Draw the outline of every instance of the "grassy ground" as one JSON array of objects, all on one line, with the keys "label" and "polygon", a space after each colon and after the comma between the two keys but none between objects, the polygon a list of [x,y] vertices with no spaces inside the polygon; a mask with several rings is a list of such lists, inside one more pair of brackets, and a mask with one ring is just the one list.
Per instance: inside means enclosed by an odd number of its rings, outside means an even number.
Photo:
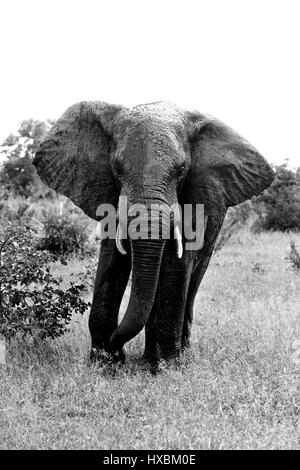
[{"label": "grassy ground", "polygon": [[[0,448],[6,449],[202,449],[245,448],[249,449],[300,448],[300,353],[297,349],[297,342],[300,338],[300,273],[293,272],[285,259],[291,237],[300,248],[300,236],[276,233],[253,235],[241,231],[212,259],[197,298],[191,349],[178,367],[165,369],[159,376],[153,377],[139,362],[143,347],[143,334],[127,344],[127,365],[115,371],[106,368],[88,367],[89,337],[87,327],[87,316],[74,318],[70,333],[63,338],[36,345],[15,342],[9,347],[6,367],[0,367]],[[80,270],[82,264],[78,262],[60,269],[68,274]]]}]

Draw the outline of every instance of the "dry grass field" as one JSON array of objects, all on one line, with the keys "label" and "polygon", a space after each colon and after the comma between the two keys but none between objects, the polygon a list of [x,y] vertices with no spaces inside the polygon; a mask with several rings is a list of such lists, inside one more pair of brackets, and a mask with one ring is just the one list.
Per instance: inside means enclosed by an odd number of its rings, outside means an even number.
[{"label": "dry grass field", "polygon": [[[69,333],[62,338],[34,344],[14,340],[8,347],[6,366],[0,366],[0,449],[216,449],[300,449],[300,274],[290,269],[286,258],[292,238],[300,249],[300,235],[276,233],[252,234],[246,230],[241,230],[213,257],[198,294],[192,336],[192,347],[177,367],[164,368],[155,378],[140,361],[143,348],[143,333],[132,341],[126,347],[127,358],[126,365],[113,370],[106,367],[88,366],[89,338],[86,316],[74,318]],[[79,273],[83,262],[75,261],[55,268],[68,280],[72,272]]]}]

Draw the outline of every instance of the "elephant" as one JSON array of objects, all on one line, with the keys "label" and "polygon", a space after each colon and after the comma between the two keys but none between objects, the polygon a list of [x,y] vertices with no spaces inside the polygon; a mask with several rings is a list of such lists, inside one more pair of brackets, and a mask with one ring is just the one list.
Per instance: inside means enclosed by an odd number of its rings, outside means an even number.
[{"label": "elephant", "polygon": [[[237,205],[269,188],[275,175],[269,164],[252,145],[231,128],[214,117],[197,111],[182,109],[172,103],[163,101],[140,105],[130,108],[99,101],[83,101],[72,106],[59,118],[38,148],[33,162],[41,179],[52,189],[68,197],[91,218],[98,220],[97,210],[101,204],[110,204],[119,216],[121,198],[127,197],[128,208],[135,204],[143,205],[149,215],[151,206],[159,204],[162,210],[151,212],[151,220],[157,222],[160,228],[168,222],[172,229],[170,238],[149,237],[149,225],[146,220],[139,237],[124,237],[125,225],[119,218],[115,236],[102,239],[89,322],[91,341],[90,361],[105,357],[117,362],[125,360],[124,345],[145,328],[145,347],[143,356],[154,368],[161,360],[175,362],[182,351],[189,347],[195,297],[208,265],[228,207]],[[192,207],[191,225],[197,224],[196,205],[202,205],[204,216],[202,222],[203,244],[188,250],[188,239],[180,226],[180,211],[172,217],[167,209],[175,205],[181,209],[185,204]],[[131,290],[128,305],[122,320],[118,321],[119,309],[131,271],[132,275]],[[133,220],[128,211],[128,223]]]}]

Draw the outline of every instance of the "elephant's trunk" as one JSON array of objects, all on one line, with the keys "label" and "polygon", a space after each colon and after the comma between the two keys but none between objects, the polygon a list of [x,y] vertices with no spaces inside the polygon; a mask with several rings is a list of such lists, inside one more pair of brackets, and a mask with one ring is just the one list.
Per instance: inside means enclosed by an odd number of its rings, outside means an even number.
[{"label": "elephant's trunk", "polygon": [[112,335],[109,342],[110,349],[115,350],[122,348],[125,343],[137,335],[144,327],[150,314],[154,300],[159,276],[160,267],[165,241],[165,240],[139,240],[131,240],[132,266],[132,280],[130,300],[125,314],[121,322],[118,327]]},{"label": "elephant's trunk", "polygon": [[[120,349],[127,342],[137,335],[143,328],[148,320],[155,297],[160,270],[161,261],[166,240],[161,238],[159,239],[151,239],[148,233],[140,233],[140,238],[135,240],[131,238],[132,276],[131,293],[128,306],[125,314],[121,322],[109,340],[109,347],[112,351]],[[168,212],[157,214],[151,214],[153,224],[153,217],[158,220],[161,228],[161,232],[164,233],[164,227],[170,224],[170,218]],[[149,230],[149,225],[144,223],[145,230]]]}]

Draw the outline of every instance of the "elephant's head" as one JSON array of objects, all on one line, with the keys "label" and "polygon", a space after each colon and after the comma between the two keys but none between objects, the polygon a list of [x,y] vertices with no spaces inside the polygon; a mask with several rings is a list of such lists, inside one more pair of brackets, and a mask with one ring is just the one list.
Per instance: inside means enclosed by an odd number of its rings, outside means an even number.
[{"label": "elephant's head", "polygon": [[[207,216],[217,214],[261,192],[272,183],[273,173],[269,165],[253,147],[230,128],[214,118],[195,112],[184,111],[170,103],[161,102],[138,106],[130,109],[101,102],[82,102],[69,108],[55,124],[40,147],[33,162],[40,176],[51,188],[68,197],[90,217],[96,219],[96,212],[99,204],[110,203],[117,209],[120,195],[127,196],[129,205],[142,202],[148,209],[154,202],[169,208],[175,203],[204,204]],[[129,304],[123,320],[110,339],[111,349],[118,349],[142,329],[149,315],[154,300],[165,243],[164,239],[146,239],[141,235],[141,239],[131,240],[132,273],[132,286]],[[160,217],[160,224],[164,225],[169,217],[168,210],[159,214],[152,213],[152,217]],[[119,227],[117,231],[117,247],[124,252],[120,235],[126,227]],[[177,254],[181,254],[181,239],[174,221],[177,235]],[[174,256],[176,256],[176,246],[174,242]]]}]

